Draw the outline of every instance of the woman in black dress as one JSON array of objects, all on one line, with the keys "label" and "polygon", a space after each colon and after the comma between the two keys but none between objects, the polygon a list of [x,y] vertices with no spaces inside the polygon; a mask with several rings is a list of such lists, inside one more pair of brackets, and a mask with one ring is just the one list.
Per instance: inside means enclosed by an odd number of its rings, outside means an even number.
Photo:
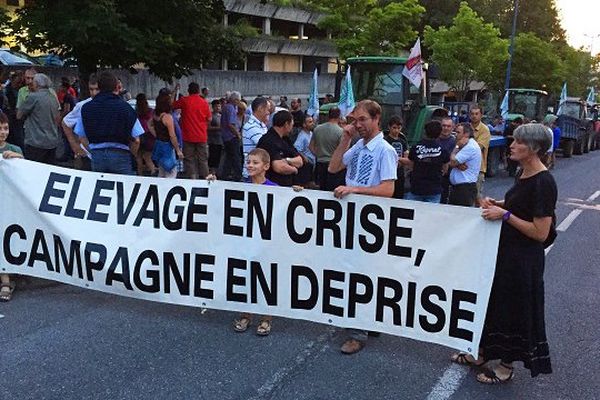
[{"label": "woman in black dress", "polygon": [[495,273],[480,345],[480,360],[476,361],[470,356],[462,353],[453,355],[452,360],[461,364],[478,366],[491,360],[501,360],[497,366],[477,375],[477,380],[482,383],[493,384],[508,382],[513,376],[513,362],[521,361],[534,377],[541,373],[552,373],[544,319],[544,244],[550,236],[554,236],[553,224],[557,193],[556,183],[541,160],[550,147],[552,139],[544,126],[540,124],[525,124],[514,131],[514,142],[510,145],[511,159],[521,164],[522,174],[511,189],[506,193],[504,202],[488,198],[482,200],[482,217],[487,220],[503,220]]}]

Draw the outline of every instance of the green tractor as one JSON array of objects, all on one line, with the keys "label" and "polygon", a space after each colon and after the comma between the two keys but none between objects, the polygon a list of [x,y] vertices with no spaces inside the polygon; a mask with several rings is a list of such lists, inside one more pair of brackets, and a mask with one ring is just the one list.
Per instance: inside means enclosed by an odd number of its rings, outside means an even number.
[{"label": "green tractor", "polygon": [[512,121],[519,117],[531,121],[537,121],[538,123],[542,123],[548,111],[548,93],[541,90],[516,88],[514,89],[509,89],[508,92],[509,98],[508,121]]},{"label": "green tractor", "polygon": [[[428,105],[428,83],[427,64],[423,64],[424,76],[420,89],[413,85],[401,74],[408,58],[396,57],[355,57],[347,59],[347,65],[351,67],[351,73],[354,96],[356,101],[367,99],[373,100],[380,104],[382,108],[381,128],[385,130],[389,120],[394,114],[403,118],[405,127],[404,132],[411,145],[420,140],[425,123],[434,118],[440,118],[448,115],[448,111],[439,106]],[[330,108],[337,107],[337,103],[329,103],[320,107],[320,116],[325,119]]]}]

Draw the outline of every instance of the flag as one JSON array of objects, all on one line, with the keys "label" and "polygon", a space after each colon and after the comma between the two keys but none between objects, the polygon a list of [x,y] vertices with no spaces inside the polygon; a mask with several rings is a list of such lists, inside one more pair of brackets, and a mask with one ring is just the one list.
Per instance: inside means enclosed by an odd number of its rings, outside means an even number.
[{"label": "flag", "polygon": [[590,87],[590,90],[587,99],[587,103],[588,105],[592,105],[596,103],[596,97],[594,87]]},{"label": "flag", "polygon": [[502,101],[500,108],[502,118],[507,122],[509,110],[509,91],[507,90]]},{"label": "flag", "polygon": [[416,87],[420,87],[422,81],[423,75],[423,71],[421,59],[421,51],[420,38],[418,38],[410,53],[409,58],[406,63],[403,70],[402,74]]},{"label": "flag", "polygon": [[351,112],[352,112],[355,106],[355,102],[352,84],[351,75],[351,67],[347,65],[346,75],[343,84],[342,84],[338,106],[341,112],[341,114],[344,118]]},{"label": "flag", "polygon": [[313,75],[311,90],[308,102],[307,115],[312,116],[316,120],[318,120],[319,109],[320,107],[319,101],[318,86],[318,75],[317,68],[315,68]]},{"label": "flag", "polygon": [[560,115],[561,113],[562,105],[566,102],[567,98],[567,83],[565,82],[562,88],[559,102],[559,106],[558,110],[557,115]]}]

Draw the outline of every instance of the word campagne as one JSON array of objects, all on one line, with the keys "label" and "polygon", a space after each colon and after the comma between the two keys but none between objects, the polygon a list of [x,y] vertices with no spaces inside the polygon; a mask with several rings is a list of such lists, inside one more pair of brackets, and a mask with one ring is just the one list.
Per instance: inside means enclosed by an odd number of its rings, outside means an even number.
[{"label": "word campagne", "polygon": [[[330,193],[311,191],[295,192],[281,188],[215,182],[211,183],[115,176],[43,167],[27,161],[0,162],[0,184],[8,189],[0,193],[1,204],[10,203],[9,213],[0,215],[2,250],[0,261],[3,271],[41,277],[106,292],[151,300],[236,311],[248,311],[380,331],[443,344],[472,352],[478,345],[491,285],[496,250],[480,238],[491,235],[496,247],[500,229],[473,218],[475,248],[484,248],[472,261],[457,253],[458,261],[444,247],[454,248],[437,233],[445,228],[427,214],[442,212],[450,225],[459,224],[464,216],[434,209],[428,205],[357,196],[342,200],[333,199]],[[487,266],[478,267],[483,259]]]}]

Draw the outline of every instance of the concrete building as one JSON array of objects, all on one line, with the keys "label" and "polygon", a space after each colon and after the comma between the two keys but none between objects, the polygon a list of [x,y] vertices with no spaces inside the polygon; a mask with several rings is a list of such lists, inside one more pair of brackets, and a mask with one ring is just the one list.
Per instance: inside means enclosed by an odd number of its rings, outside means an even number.
[{"label": "concrete building", "polygon": [[338,54],[334,44],[330,41],[327,33],[316,26],[323,14],[292,7],[284,7],[269,3],[264,4],[255,0],[224,0],[226,12],[224,19],[225,26],[240,23],[247,23],[258,31],[259,35],[243,41],[242,47],[249,54],[243,62],[235,64],[224,58],[219,65],[204,66],[207,68],[234,70],[280,72],[312,72],[316,66],[323,73],[334,73],[337,67],[336,60]]}]

